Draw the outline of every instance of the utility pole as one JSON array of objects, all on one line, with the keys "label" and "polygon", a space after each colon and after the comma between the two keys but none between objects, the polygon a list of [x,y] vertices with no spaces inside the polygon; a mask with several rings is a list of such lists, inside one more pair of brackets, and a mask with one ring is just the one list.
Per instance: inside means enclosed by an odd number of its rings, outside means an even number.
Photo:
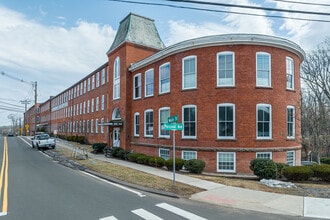
[{"label": "utility pole", "polygon": [[35,126],[35,131],[34,131],[36,135],[37,129],[37,112],[38,114],[37,107],[37,81],[36,81],[33,83],[35,95],[35,124],[34,128]]},{"label": "utility pole", "polygon": [[22,100],[20,101],[22,105],[23,103],[25,106],[25,113],[27,110],[27,105],[30,104],[31,101],[29,100]]}]

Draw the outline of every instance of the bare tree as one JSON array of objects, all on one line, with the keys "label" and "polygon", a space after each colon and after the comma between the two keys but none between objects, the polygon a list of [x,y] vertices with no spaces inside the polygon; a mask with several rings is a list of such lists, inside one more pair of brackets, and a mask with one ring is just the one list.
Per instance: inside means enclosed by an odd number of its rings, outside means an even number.
[{"label": "bare tree", "polygon": [[316,156],[317,162],[320,163],[320,157],[328,153],[329,153],[330,143],[330,38],[327,38],[324,42],[319,45],[317,49],[306,55],[306,59],[301,66],[302,70],[302,74],[301,76],[307,88],[305,92],[303,92],[302,103],[302,125],[303,145],[308,147]]}]

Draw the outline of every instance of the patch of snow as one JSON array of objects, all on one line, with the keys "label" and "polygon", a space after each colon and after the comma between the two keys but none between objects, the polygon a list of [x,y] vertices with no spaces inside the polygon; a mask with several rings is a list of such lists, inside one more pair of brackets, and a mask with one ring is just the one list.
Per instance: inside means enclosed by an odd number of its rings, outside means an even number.
[{"label": "patch of snow", "polygon": [[260,183],[265,185],[269,187],[278,188],[296,188],[298,187],[294,184],[290,182],[285,182],[277,180],[269,179],[263,179],[259,181],[261,182]]}]

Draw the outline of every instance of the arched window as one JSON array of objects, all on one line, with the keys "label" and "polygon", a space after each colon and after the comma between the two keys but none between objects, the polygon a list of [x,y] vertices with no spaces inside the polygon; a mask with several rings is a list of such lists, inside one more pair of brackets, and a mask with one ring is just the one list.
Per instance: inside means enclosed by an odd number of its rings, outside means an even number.
[{"label": "arched window", "polygon": [[117,57],[114,62],[114,66],[113,71],[114,69],[113,78],[113,99],[119,99],[120,97],[120,59],[121,58]]},{"label": "arched window", "polygon": [[113,111],[112,116],[112,120],[116,120],[121,119],[121,116],[119,108],[115,108]]}]

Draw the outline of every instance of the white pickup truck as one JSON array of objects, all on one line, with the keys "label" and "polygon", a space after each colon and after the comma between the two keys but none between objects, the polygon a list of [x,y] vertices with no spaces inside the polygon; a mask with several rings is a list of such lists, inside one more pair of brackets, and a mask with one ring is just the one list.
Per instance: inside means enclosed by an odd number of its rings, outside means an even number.
[{"label": "white pickup truck", "polygon": [[31,138],[32,142],[32,147],[34,148],[36,147],[39,151],[42,148],[50,148],[50,147],[54,149],[56,145],[56,141],[55,139],[50,137],[49,135],[44,133],[45,134],[38,134],[34,136]]}]

